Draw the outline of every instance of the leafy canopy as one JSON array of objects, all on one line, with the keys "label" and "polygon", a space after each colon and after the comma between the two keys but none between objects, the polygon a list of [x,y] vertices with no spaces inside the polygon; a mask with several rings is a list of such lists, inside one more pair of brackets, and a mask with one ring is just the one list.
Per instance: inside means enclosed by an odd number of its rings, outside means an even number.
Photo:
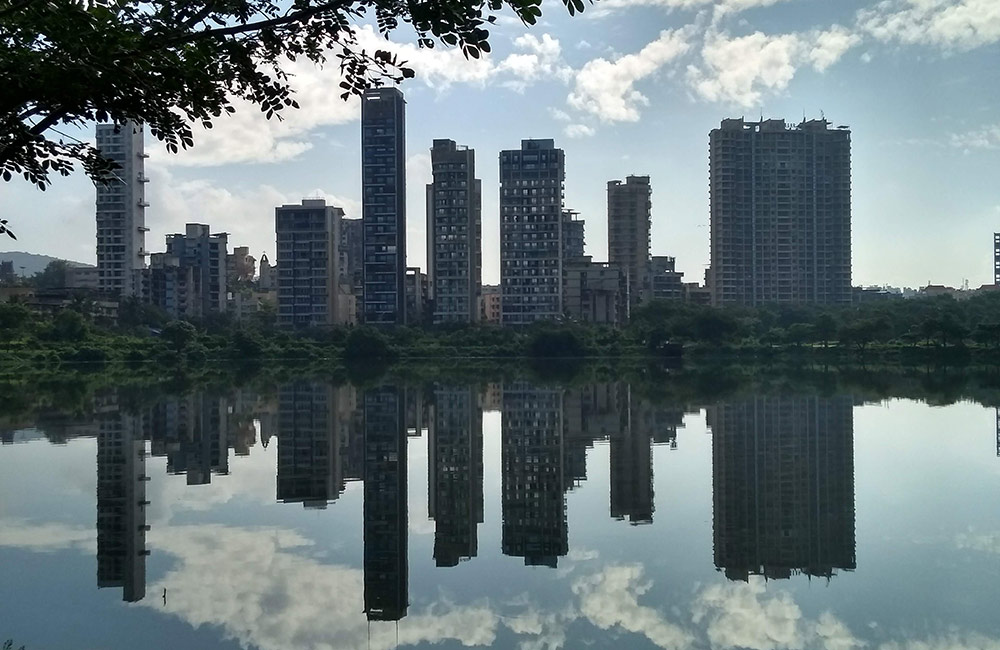
[{"label": "leafy canopy", "polygon": [[[490,51],[488,28],[502,11],[512,11],[524,24],[533,25],[541,14],[539,0],[0,0],[0,153],[0,174],[6,182],[18,175],[44,191],[53,172],[67,176],[77,162],[97,181],[114,167],[90,145],[60,132],[62,125],[84,126],[93,121],[123,124],[129,120],[142,123],[173,152],[193,146],[192,123],[211,128],[215,119],[234,110],[234,99],[248,100],[270,119],[297,105],[285,64],[303,57],[319,65],[335,58],[344,77],[338,92],[344,100],[372,87],[413,77],[415,72],[388,50],[367,51],[359,46],[356,26],[372,19],[385,39],[404,26],[413,32],[419,46],[430,48],[438,44],[460,48],[466,57],[477,58]],[[584,9],[584,0],[562,0],[571,15]]]}]

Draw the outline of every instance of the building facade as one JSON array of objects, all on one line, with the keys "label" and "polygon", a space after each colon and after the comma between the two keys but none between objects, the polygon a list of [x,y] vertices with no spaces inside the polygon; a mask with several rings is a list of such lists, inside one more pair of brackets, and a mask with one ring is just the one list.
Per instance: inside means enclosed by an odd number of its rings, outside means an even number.
[{"label": "building facade", "polygon": [[278,307],[278,325],[285,327],[327,327],[344,321],[338,310],[338,242],[340,221],[344,210],[334,206],[328,206],[324,199],[304,199],[300,205],[285,205],[275,209],[275,225],[277,241]]},{"label": "building facade", "polygon": [[507,150],[500,153],[500,211],[501,319],[503,325],[524,325],[541,320],[558,319],[562,313],[562,236],[565,159],[563,150],[557,149],[552,139],[534,140],[522,140],[520,150]]},{"label": "building facade", "polygon": [[851,300],[851,132],[845,127],[830,128],[828,120],[810,120],[791,127],[782,120],[747,122],[741,119],[728,119],[710,133],[710,200],[711,250],[710,285],[713,305],[756,305],[775,303],[848,304]]},{"label": "building facade", "polygon": [[576,210],[563,210],[562,235],[562,249],[564,259],[583,257],[585,253],[585,223]]},{"label": "building facade", "polygon": [[619,266],[626,274],[629,303],[634,305],[648,298],[650,293],[649,278],[651,213],[651,188],[649,176],[627,176],[625,182],[614,180],[607,182],[608,228],[608,258],[610,262]]},{"label": "building facade", "polygon": [[653,256],[650,261],[650,296],[655,299],[664,300],[684,300],[683,273],[675,270],[675,257],[661,256]]},{"label": "building facade", "polygon": [[208,225],[202,224],[190,223],[185,226],[185,234],[172,234],[166,236],[166,254],[176,258],[181,266],[192,269],[193,280],[192,303],[195,317],[203,317],[213,313],[225,312],[227,305],[227,279],[226,266],[228,239],[228,233],[211,233]]},{"label": "building facade", "polygon": [[181,264],[177,256],[166,253],[155,253],[150,256],[150,267],[144,272],[143,297],[145,302],[163,310],[174,320],[190,320],[198,314],[193,267]]},{"label": "building facade", "polygon": [[104,181],[96,184],[97,261],[100,291],[117,296],[138,296],[140,291],[138,273],[145,267],[145,234],[148,230],[145,225],[145,184],[148,180],[144,173],[144,159],[149,156],[144,152],[143,126],[130,122],[120,125],[98,124],[96,128],[96,146],[102,156],[116,163],[118,168],[108,173]]},{"label": "building facade", "polygon": [[499,285],[483,285],[480,304],[480,321],[499,325],[501,322],[501,295]]},{"label": "building facade", "polygon": [[482,260],[481,249],[481,181],[475,178],[475,151],[449,140],[435,139],[431,151],[433,181],[426,186],[427,199],[427,257],[432,320],[433,324],[477,322],[479,316],[478,306],[481,287]]},{"label": "building facade", "polygon": [[624,324],[627,310],[626,276],[618,266],[609,263],[593,262],[590,255],[563,260],[563,282],[564,316],[572,321],[614,326]]},{"label": "building facade", "polygon": [[373,88],[364,93],[361,100],[362,156],[363,281],[362,313],[364,322],[373,325],[401,325],[406,323],[404,281],[406,262],[405,165],[405,103],[402,92],[395,88]]}]

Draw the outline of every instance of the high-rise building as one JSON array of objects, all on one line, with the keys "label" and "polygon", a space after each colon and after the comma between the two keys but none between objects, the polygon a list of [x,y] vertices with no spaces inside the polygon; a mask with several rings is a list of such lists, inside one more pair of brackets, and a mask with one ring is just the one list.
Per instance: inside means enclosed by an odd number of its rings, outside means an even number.
[{"label": "high-rise building", "polygon": [[134,602],[142,600],[145,594],[145,559],[149,552],[145,547],[146,526],[145,467],[145,433],[142,415],[127,413],[118,409],[115,403],[102,405],[105,413],[100,422],[97,437],[97,587],[123,587],[123,601]]},{"label": "high-rise building", "polygon": [[191,268],[193,275],[193,309],[196,317],[203,317],[213,313],[225,312],[227,304],[227,281],[226,264],[228,240],[228,233],[211,233],[209,226],[204,224],[187,223],[184,234],[171,234],[166,236],[166,253],[178,259],[181,266]]},{"label": "high-rise building", "polygon": [[364,610],[369,621],[397,621],[406,615],[408,607],[408,556],[407,441],[405,425],[405,398],[400,387],[381,386],[366,390],[363,398],[364,420]]},{"label": "high-rise building", "polygon": [[339,238],[340,224],[344,213],[341,208],[327,205],[325,199],[304,199],[300,205],[285,205],[275,209],[275,225],[277,242],[278,300],[278,324],[285,327],[326,327],[345,322],[339,308]]},{"label": "high-rise building", "polygon": [[373,88],[363,93],[361,101],[361,121],[363,252],[363,266],[364,286],[361,312],[365,323],[373,325],[401,325],[406,322],[404,280],[406,264],[405,163],[405,103],[402,92],[395,88]]},{"label": "high-rise building", "polygon": [[742,119],[728,119],[710,133],[710,187],[711,263],[709,279],[713,305],[758,305],[770,303],[802,303],[843,304],[851,302],[851,135],[847,127],[830,128],[826,119],[805,121],[793,127],[780,120],[747,122]]},{"label": "high-rise building", "polygon": [[472,323],[478,320],[482,265],[481,244],[481,181],[475,178],[475,151],[446,139],[434,139],[431,151],[433,181],[426,186],[427,253],[430,299],[433,306],[432,322],[436,324],[454,322]]},{"label": "high-rise building", "polygon": [[568,554],[568,536],[565,494],[563,427],[563,403],[561,390],[536,388],[524,382],[512,382],[503,385],[501,430],[502,508],[502,552],[508,556],[523,557],[526,565],[557,567],[558,557]]},{"label": "high-rise building", "polygon": [[360,299],[362,295],[364,286],[363,261],[363,220],[359,218],[343,218],[341,222],[341,234],[340,251],[341,257],[340,272],[341,276],[340,280],[341,284],[349,288],[352,295]]},{"label": "high-rise building", "polygon": [[557,149],[552,139],[522,140],[520,149],[502,151],[499,158],[500,176],[500,225],[501,319],[503,325],[525,325],[539,320],[558,319],[562,314],[562,237],[565,158],[563,150]]},{"label": "high-rise building", "polygon": [[629,304],[636,305],[649,297],[649,273],[652,194],[649,176],[627,176],[625,182],[614,180],[607,182],[609,262],[618,265],[626,275]]},{"label": "high-rise building", "polygon": [[435,389],[428,430],[428,514],[435,522],[434,558],[437,566],[456,566],[460,560],[476,557],[478,549],[478,524],[484,522],[482,409],[478,406],[478,395],[475,388],[439,385]]},{"label": "high-rise building", "polygon": [[96,147],[104,157],[115,162],[119,167],[108,173],[103,181],[96,184],[97,259],[100,291],[119,296],[139,296],[137,272],[145,268],[145,234],[148,230],[145,225],[145,209],[148,205],[145,199],[144,188],[148,180],[144,173],[144,159],[149,156],[143,151],[143,125],[127,122],[121,125],[98,124],[96,128]]},{"label": "high-rise building", "polygon": [[830,578],[836,569],[852,570],[856,567],[855,534],[852,397],[843,395],[831,397],[805,396],[765,396],[709,407],[707,418],[712,431],[713,457],[713,520],[715,565],[732,580],[746,580],[751,573],[772,579],[787,578],[796,573]]},{"label": "high-rise building", "polygon": [[583,257],[585,249],[585,221],[579,217],[579,212],[573,210],[563,209],[562,238],[562,248],[564,261],[567,259]]}]

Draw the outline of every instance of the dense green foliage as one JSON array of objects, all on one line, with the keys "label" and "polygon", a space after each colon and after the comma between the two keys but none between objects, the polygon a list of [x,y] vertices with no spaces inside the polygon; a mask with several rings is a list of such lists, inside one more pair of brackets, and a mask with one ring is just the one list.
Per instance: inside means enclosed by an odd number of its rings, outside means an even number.
[{"label": "dense green foliage", "polygon": [[212,360],[232,360],[247,364],[334,360],[361,362],[378,359],[383,365],[399,359],[556,358],[678,357],[683,346],[684,357],[705,358],[716,356],[757,361],[782,357],[818,359],[826,363],[841,363],[855,359],[917,362],[947,358],[948,362],[1000,359],[1000,295],[986,294],[959,301],[948,298],[901,300],[835,309],[803,306],[777,306],[754,309],[720,309],[675,302],[653,302],[635,310],[631,323],[623,330],[568,323],[546,323],[524,328],[504,328],[488,325],[462,327],[377,329],[360,327],[292,332],[276,328],[268,315],[238,323],[220,315],[199,324],[166,320],[163,314],[126,301],[117,327],[107,327],[80,301],[52,316],[38,315],[19,303],[0,304],[0,361],[11,367],[49,367],[78,362],[136,364],[155,361],[158,366],[199,365]]},{"label": "dense green foliage", "polygon": [[[525,24],[534,24],[541,15],[540,0],[439,0],[417,3],[386,2],[379,0],[97,0],[0,0],[0,77],[4,81],[0,101],[0,174],[6,182],[17,175],[44,190],[53,172],[67,176],[78,161],[95,180],[104,177],[115,166],[87,142],[63,136],[62,125],[84,126],[91,122],[140,122],[172,152],[194,145],[193,123],[210,128],[221,115],[234,112],[240,100],[257,106],[269,119],[297,106],[287,64],[303,58],[318,65],[333,60],[339,65],[342,79],[339,91],[344,99],[386,82],[398,83],[415,73],[389,49],[367,49],[358,41],[359,24],[372,24],[381,36],[414,39],[420,47],[451,46],[476,59],[490,50],[489,28],[499,15],[511,13]],[[563,0],[571,14],[584,10],[584,0]],[[6,221],[1,221],[0,234],[7,232]]]}]

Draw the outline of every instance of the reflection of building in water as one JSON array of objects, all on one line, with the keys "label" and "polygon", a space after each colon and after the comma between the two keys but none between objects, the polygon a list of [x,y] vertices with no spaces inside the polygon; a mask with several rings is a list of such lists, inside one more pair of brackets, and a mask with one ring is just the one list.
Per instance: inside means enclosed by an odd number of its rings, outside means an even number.
[{"label": "reflection of building in water", "polygon": [[563,398],[564,464],[564,473],[567,489],[572,489],[586,479],[586,458],[587,450],[593,447],[595,441],[605,439],[620,431],[624,425],[624,407],[627,394],[627,385],[621,382],[602,382],[571,388],[566,391]]},{"label": "reflection of building in water", "polygon": [[279,400],[276,496],[278,500],[287,503],[303,503],[305,507],[325,508],[328,502],[336,500],[344,489],[343,465],[341,455],[343,445],[341,424],[337,414],[349,409],[350,388],[335,388],[328,383],[299,381],[280,386]]},{"label": "reflection of building in water", "polygon": [[852,399],[847,395],[830,398],[814,397],[761,397],[708,408],[708,420],[713,437],[714,562],[731,579],[746,580],[749,574],[760,574],[770,578],[786,578],[794,573],[830,577],[836,569],[851,570],[855,569],[853,439]]},{"label": "reflection of building in water", "polygon": [[227,432],[228,428],[228,411],[226,399],[199,392],[183,396],[170,397],[159,402],[151,410],[151,448],[154,456],[167,456],[167,471],[172,474],[186,474],[187,485],[201,485],[210,483],[212,473],[225,475],[229,473]]},{"label": "reflection of building in water", "polygon": [[406,432],[408,436],[420,436],[427,426],[428,420],[428,405],[422,387],[417,386],[403,389],[405,396],[405,420]]},{"label": "reflection of building in water", "polygon": [[996,428],[995,430],[996,434],[996,449],[997,457],[1000,457],[1000,408],[996,408]]},{"label": "reflection of building in water", "polygon": [[107,408],[100,418],[97,441],[97,587],[123,587],[123,601],[134,602],[141,600],[145,594],[145,534],[148,529],[145,523],[145,480],[145,442],[142,416],[115,410],[110,413]]},{"label": "reflection of building in water", "polygon": [[502,404],[502,385],[498,383],[487,383],[484,389],[481,398],[483,411],[500,411]]},{"label": "reflection of building in water", "polygon": [[439,386],[434,391],[434,399],[430,411],[428,434],[428,513],[435,522],[434,558],[437,566],[455,566],[463,558],[471,558],[477,556],[477,525],[483,522],[483,447],[482,412],[478,405],[477,391],[470,387],[453,387]]},{"label": "reflection of building in water", "polygon": [[623,410],[625,417],[621,427],[610,436],[610,513],[613,518],[626,519],[633,525],[652,523],[654,508],[653,498],[654,494],[652,460],[652,432],[644,426],[643,415],[650,412],[648,405],[631,394],[631,387],[623,386],[623,400],[628,406]]},{"label": "reflection of building in water", "polygon": [[408,606],[407,519],[407,470],[405,414],[405,400],[402,389],[386,386],[365,391],[364,400],[364,609],[369,620],[393,621],[404,618]]},{"label": "reflection of building in water", "polygon": [[503,386],[502,437],[502,551],[506,555],[525,558],[525,564],[556,567],[558,557],[568,553],[566,509],[564,490],[563,407],[561,390],[537,389],[523,382],[513,382]]}]

